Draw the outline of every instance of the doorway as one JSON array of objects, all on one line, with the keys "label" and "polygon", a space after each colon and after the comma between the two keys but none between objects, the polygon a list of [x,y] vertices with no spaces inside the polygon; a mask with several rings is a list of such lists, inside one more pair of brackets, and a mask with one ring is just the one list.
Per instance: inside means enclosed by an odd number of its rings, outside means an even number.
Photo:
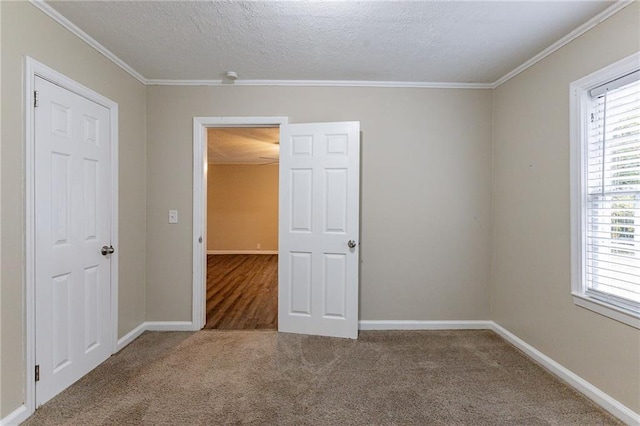
[{"label": "doorway", "polygon": [[220,127],[207,129],[207,238],[206,242],[207,258],[206,283],[206,329],[277,329],[278,289],[278,197],[279,127]]},{"label": "doorway", "polygon": [[308,123],[288,124],[287,117],[194,117],[193,124],[193,289],[192,326],[194,330],[202,329],[206,322],[207,212],[207,171],[208,165],[207,128],[250,127],[280,127],[278,247],[278,331],[338,337],[357,338],[358,329],[359,260],[360,122],[346,122]]},{"label": "doorway", "polygon": [[208,232],[207,228],[208,170],[209,165],[208,154],[208,129],[223,128],[234,128],[271,127],[278,128],[289,121],[287,117],[194,117],[193,122],[193,237],[193,281],[192,304],[192,326],[194,330],[199,330],[205,327],[206,323],[207,311],[206,303],[207,299],[207,246]]}]

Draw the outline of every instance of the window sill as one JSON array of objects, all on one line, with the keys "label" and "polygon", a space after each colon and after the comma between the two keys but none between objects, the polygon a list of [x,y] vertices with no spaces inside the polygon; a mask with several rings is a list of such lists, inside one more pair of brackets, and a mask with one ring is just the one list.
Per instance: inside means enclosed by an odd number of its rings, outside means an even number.
[{"label": "window sill", "polygon": [[574,303],[579,306],[597,313],[623,323],[638,329],[640,329],[640,316],[636,313],[601,301],[579,293],[572,292]]}]

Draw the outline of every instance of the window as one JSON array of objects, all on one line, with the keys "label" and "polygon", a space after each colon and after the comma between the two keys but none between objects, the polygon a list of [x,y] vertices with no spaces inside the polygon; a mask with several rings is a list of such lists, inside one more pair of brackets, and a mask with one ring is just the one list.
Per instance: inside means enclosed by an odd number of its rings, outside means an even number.
[{"label": "window", "polygon": [[640,52],[571,84],[571,108],[572,130],[571,136],[572,242],[572,293],[576,304],[640,328]]}]

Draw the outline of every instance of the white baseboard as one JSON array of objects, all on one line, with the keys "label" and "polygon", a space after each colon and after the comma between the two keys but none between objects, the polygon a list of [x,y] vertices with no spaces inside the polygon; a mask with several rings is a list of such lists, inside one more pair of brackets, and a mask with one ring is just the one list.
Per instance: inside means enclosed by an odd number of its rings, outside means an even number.
[{"label": "white baseboard", "polygon": [[[493,321],[421,321],[399,320],[364,320],[359,322],[359,330],[449,330],[472,329],[491,329],[540,365],[628,425],[640,426],[640,415],[552,359]],[[138,337],[145,331],[193,331],[193,324],[189,321],[148,321],[140,325],[118,340],[117,351],[122,349]],[[0,421],[0,426],[12,426],[17,425],[26,420],[30,415],[25,405],[22,405]]]},{"label": "white baseboard", "polygon": [[207,250],[207,254],[212,255],[236,254],[260,254],[269,255],[278,254],[278,250]]},{"label": "white baseboard", "polygon": [[[116,352],[118,352],[129,344],[146,331],[194,331],[192,321],[147,321],[136,327],[117,341]],[[22,405],[0,421],[0,426],[16,426],[28,419],[32,413],[28,412],[26,405]]]},{"label": "white baseboard", "polygon": [[152,331],[193,331],[193,323],[190,321],[149,321],[144,323],[145,327],[145,330]]},{"label": "white baseboard", "polygon": [[496,323],[492,321],[492,330],[498,334],[507,341],[516,347],[543,367],[607,411],[627,424],[635,426],[640,425],[640,415],[613,398],[582,378],[547,356],[515,335]]},{"label": "white baseboard", "polygon": [[478,320],[441,321],[398,320],[361,320],[359,323],[359,330],[450,330],[473,329],[491,329],[492,321]]},{"label": "white baseboard", "polygon": [[139,325],[117,341],[116,351],[117,353],[146,331],[193,331],[193,323],[189,321],[148,321]]},{"label": "white baseboard", "polygon": [[26,420],[30,415],[28,412],[26,405],[23,404],[11,413],[4,418],[0,420],[0,426],[14,426],[18,425]]},{"label": "white baseboard", "polygon": [[624,405],[582,378],[547,356],[493,321],[422,321],[400,320],[361,320],[359,324],[359,330],[449,330],[472,329],[490,329],[520,350],[526,355],[556,376],[622,421],[629,425],[640,426],[640,415]]},{"label": "white baseboard", "polygon": [[146,331],[145,324],[147,323],[142,323],[117,341],[116,352],[118,352]]}]

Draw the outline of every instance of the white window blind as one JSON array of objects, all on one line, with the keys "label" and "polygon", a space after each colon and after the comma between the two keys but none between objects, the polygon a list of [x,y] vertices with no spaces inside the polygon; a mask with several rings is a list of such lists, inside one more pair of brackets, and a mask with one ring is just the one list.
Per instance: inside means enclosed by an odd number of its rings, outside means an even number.
[{"label": "white window blind", "polygon": [[588,135],[586,183],[586,228],[585,267],[586,291],[587,295],[640,313],[640,75],[637,71],[590,90],[591,106]]}]

